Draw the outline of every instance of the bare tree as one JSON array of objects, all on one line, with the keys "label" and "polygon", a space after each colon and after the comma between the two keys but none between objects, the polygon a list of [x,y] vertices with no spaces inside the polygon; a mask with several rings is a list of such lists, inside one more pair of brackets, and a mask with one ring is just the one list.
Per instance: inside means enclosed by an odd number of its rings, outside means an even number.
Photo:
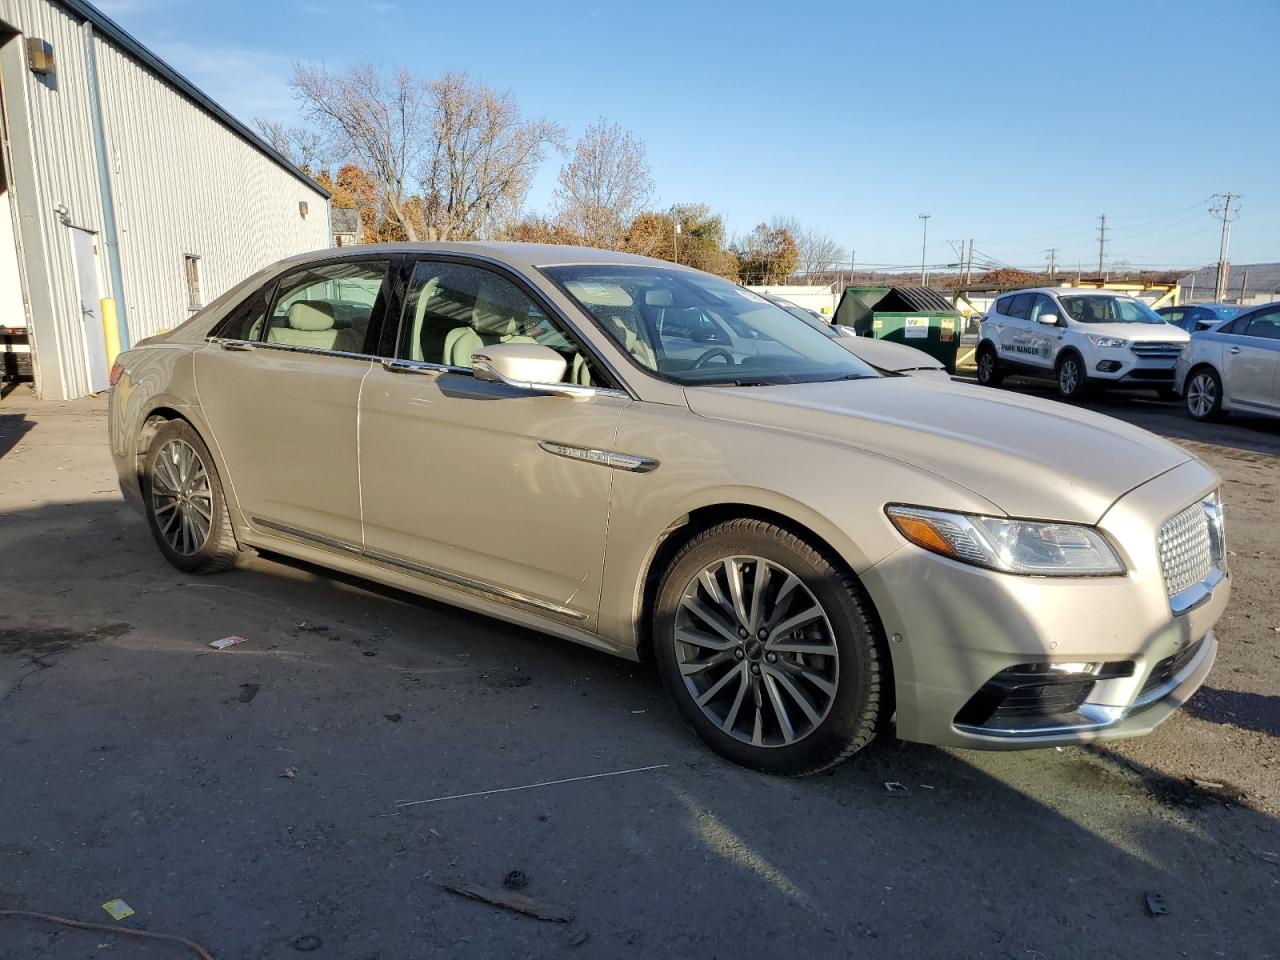
[{"label": "bare tree", "polygon": [[425,86],[407,70],[398,70],[388,84],[371,64],[357,65],[345,74],[335,75],[322,66],[296,64],[290,83],[307,116],[327,138],[336,154],[357,164],[369,173],[385,206],[386,216],[411,240],[419,239],[418,225],[409,205],[411,181],[433,133]]},{"label": "bare tree", "polygon": [[799,252],[794,272],[799,275],[819,275],[836,271],[845,258],[845,251],[831,236],[816,228],[807,226],[794,216],[774,216],[769,225],[775,230],[786,230],[794,239]]},{"label": "bare tree", "polygon": [[617,123],[607,124],[603,119],[588,127],[574,149],[572,158],[560,170],[556,200],[559,216],[568,228],[582,237],[586,244],[607,248],[621,248],[628,228],[649,199],[653,186],[643,144]]},{"label": "bare tree", "polygon": [[509,91],[496,91],[482,83],[470,81],[466,74],[448,73],[427,85],[430,107],[431,129],[425,161],[420,172],[426,230],[432,239],[464,239],[478,236],[489,227],[512,218],[517,213],[548,147],[563,144],[563,128],[543,118],[525,119]]},{"label": "bare tree", "polygon": [[316,132],[303,127],[288,126],[280,122],[263,118],[254,118],[254,124],[258,132],[267,143],[287,160],[310,175],[319,174],[327,164],[328,149],[323,136]]}]

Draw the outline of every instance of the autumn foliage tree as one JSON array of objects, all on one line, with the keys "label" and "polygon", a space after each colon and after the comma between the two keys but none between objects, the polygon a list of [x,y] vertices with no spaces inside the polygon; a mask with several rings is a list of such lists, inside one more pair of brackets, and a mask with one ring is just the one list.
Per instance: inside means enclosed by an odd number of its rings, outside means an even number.
[{"label": "autumn foliage tree", "polygon": [[602,120],[589,126],[577,143],[569,160],[560,171],[556,196],[558,216],[566,228],[580,237],[586,245],[617,249],[621,245],[628,227],[642,209],[653,188],[643,144],[616,123],[609,124]]},{"label": "autumn foliage tree", "polygon": [[772,227],[768,224],[760,223],[736,246],[741,282],[747,285],[764,285],[781,283],[794,273],[799,257],[799,247],[787,227]]}]

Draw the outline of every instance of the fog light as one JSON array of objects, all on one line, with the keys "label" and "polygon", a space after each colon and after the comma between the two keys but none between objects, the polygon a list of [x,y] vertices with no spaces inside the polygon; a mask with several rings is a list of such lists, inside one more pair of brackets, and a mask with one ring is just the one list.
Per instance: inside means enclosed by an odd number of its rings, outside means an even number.
[{"label": "fog light", "polygon": [[1096,369],[1101,372],[1108,373],[1114,372],[1120,369],[1122,365],[1120,361],[1112,360],[1101,360],[1096,365]]},{"label": "fog light", "polygon": [[1113,662],[1027,663],[1008,668],[990,679],[965,705],[955,717],[955,723],[962,726],[1009,729],[1040,724],[1048,720],[1064,721],[1080,708],[1098,681],[1131,676],[1135,667],[1132,661]]}]

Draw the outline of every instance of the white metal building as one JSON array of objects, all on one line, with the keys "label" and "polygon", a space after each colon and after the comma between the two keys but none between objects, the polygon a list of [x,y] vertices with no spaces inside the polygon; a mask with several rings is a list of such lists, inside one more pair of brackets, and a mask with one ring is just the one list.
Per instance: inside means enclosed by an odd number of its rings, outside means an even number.
[{"label": "white metal building", "polygon": [[75,399],[105,387],[107,374],[102,323],[103,300],[114,299],[124,345],[185,321],[192,311],[262,266],[291,254],[330,245],[329,194],[104,15],[83,0],[0,0],[0,311],[0,331],[11,344],[28,340],[38,396]]}]

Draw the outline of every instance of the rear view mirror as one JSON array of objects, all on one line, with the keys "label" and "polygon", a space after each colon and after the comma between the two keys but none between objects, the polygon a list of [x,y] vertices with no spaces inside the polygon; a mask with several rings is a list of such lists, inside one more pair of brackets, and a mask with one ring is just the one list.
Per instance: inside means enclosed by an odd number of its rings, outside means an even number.
[{"label": "rear view mirror", "polygon": [[646,306],[653,307],[671,307],[673,304],[673,298],[671,288],[655,288],[646,291],[644,295],[644,301]]},{"label": "rear view mirror", "polygon": [[1055,314],[1047,313],[1042,313],[1037,318],[1039,323],[1047,325],[1058,325],[1059,321],[1059,317]]}]

